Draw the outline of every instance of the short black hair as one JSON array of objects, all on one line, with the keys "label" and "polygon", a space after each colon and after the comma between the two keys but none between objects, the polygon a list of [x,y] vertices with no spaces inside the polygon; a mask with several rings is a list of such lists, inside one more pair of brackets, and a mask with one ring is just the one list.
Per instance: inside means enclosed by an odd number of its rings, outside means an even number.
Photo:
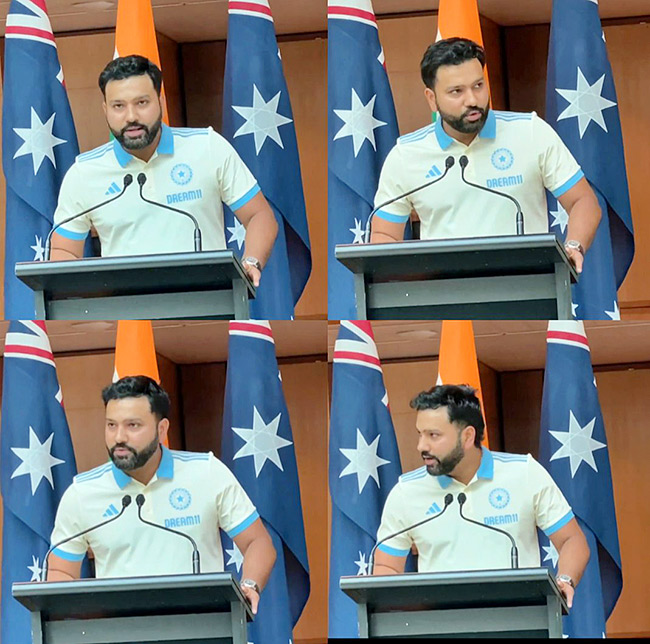
[{"label": "short black hair", "polygon": [[104,97],[107,83],[113,80],[121,80],[135,76],[141,76],[147,74],[151,79],[158,96],[160,96],[162,87],[162,73],[159,67],[154,63],[145,57],[138,55],[128,55],[130,56],[120,57],[113,60],[104,68],[99,77],[99,86]]},{"label": "short black hair", "polygon": [[461,430],[469,426],[474,427],[476,431],[475,440],[475,446],[480,447],[483,438],[485,426],[479,399],[476,395],[477,390],[467,385],[438,385],[427,391],[421,392],[411,401],[410,406],[418,411],[446,407],[449,421],[458,425]]},{"label": "short black hair", "polygon": [[125,377],[115,382],[103,389],[102,394],[102,398],[105,406],[112,400],[136,397],[147,397],[149,401],[151,410],[160,420],[164,418],[169,418],[170,408],[170,400],[166,391],[154,380],[147,376],[139,375]]},{"label": "short black hair", "polygon": [[483,68],[485,64],[485,50],[477,43],[468,39],[455,37],[438,41],[428,47],[421,61],[421,76],[424,83],[428,88],[433,89],[435,83],[437,71],[441,66],[458,65],[477,58]]}]

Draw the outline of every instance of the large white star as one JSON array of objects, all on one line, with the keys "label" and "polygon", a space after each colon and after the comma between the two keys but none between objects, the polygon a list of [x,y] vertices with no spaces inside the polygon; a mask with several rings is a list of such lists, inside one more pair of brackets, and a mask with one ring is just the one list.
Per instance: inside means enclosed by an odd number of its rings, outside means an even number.
[{"label": "large white star", "polygon": [[366,560],[366,555],[359,550],[359,560],[353,562],[358,566],[358,570],[357,575],[360,576],[365,576],[369,574],[368,568],[369,564]]},{"label": "large white star", "polygon": [[32,565],[26,567],[31,571],[32,575],[29,581],[32,582],[37,581],[41,581],[42,569],[40,565],[40,559],[32,555]]},{"label": "large white star", "polygon": [[376,145],[374,131],[377,128],[388,124],[375,118],[373,114],[376,98],[376,94],[371,98],[365,106],[362,102],[353,87],[352,89],[351,109],[333,109],[335,114],[344,121],[344,124],[334,137],[335,140],[349,136],[353,139],[354,156],[357,156],[365,140],[369,141],[376,152]]},{"label": "large white star", "polygon": [[349,229],[354,235],[354,239],[352,243],[355,244],[362,244],[364,241],[365,231],[362,226],[362,222],[355,217],[355,223],[354,228]]},{"label": "large white star", "polygon": [[45,157],[49,159],[56,169],[56,162],[54,152],[54,147],[68,142],[53,135],[53,129],[56,113],[53,113],[47,122],[43,123],[33,107],[31,109],[31,124],[30,128],[13,128],[15,133],[22,138],[24,142],[14,155],[14,159],[27,155],[32,155],[34,175],[37,174]]},{"label": "large white star", "polygon": [[229,559],[226,563],[226,565],[235,565],[238,573],[240,572],[244,560],[243,555],[235,543],[233,543],[233,549],[226,549],[226,553],[229,555]]},{"label": "large white star", "polygon": [[576,304],[572,302],[571,304],[572,308],[572,317],[576,319],[577,309],[579,306],[579,304]]},{"label": "large white star", "polygon": [[356,448],[340,448],[341,453],[350,461],[342,471],[339,478],[349,475],[356,474],[358,481],[358,486],[359,494],[361,494],[369,478],[372,477],[379,488],[380,484],[378,474],[378,468],[391,462],[378,456],[378,445],[380,438],[379,434],[369,445],[365,440],[358,427],[357,429],[356,444]]},{"label": "large white star", "polygon": [[551,561],[553,568],[556,569],[559,558],[559,553],[553,544],[549,539],[549,546],[542,546],[542,548],[546,553],[546,555],[542,562]]},{"label": "large white star", "polygon": [[245,445],[234,455],[234,459],[253,456],[255,469],[255,474],[257,478],[267,460],[273,462],[280,470],[284,471],[278,450],[293,443],[277,435],[281,416],[280,412],[270,423],[266,424],[255,406],[254,408],[253,429],[232,427],[234,432],[246,441]]},{"label": "large white star", "polygon": [[47,479],[53,490],[54,486],[52,474],[52,468],[57,465],[65,463],[65,461],[52,456],[51,452],[52,442],[54,437],[53,433],[41,444],[36,434],[31,426],[29,428],[29,448],[10,448],[22,461],[13,473],[11,479],[23,475],[30,475],[32,497],[34,495],[40,483],[43,478]]},{"label": "large white star", "polygon": [[617,104],[601,96],[605,75],[601,76],[592,86],[589,83],[578,66],[577,75],[577,90],[562,89],[555,90],[571,104],[558,116],[558,121],[574,117],[578,119],[580,138],[582,138],[589,124],[593,121],[601,127],[604,131],[608,132],[603,115],[603,110],[613,107]]},{"label": "large white star", "polygon": [[594,471],[598,472],[595,462],[593,452],[599,449],[605,448],[606,444],[600,442],[592,438],[595,425],[595,417],[582,428],[572,411],[570,411],[569,426],[568,431],[551,431],[548,433],[561,443],[561,447],[551,456],[551,461],[561,458],[568,457],[570,461],[571,475],[573,479],[577,471],[582,462],[587,463]]},{"label": "large white star", "polygon": [[550,211],[551,216],[553,216],[553,220],[551,223],[551,227],[555,226],[559,226],[562,233],[564,234],[567,226],[568,222],[569,215],[559,202],[557,202],[557,211]]},{"label": "large white star", "polygon": [[35,235],[35,245],[29,247],[35,252],[34,261],[44,261],[44,253],[45,249],[42,243],[42,239],[37,235]]},{"label": "large white star", "polygon": [[232,227],[227,227],[227,230],[232,234],[228,240],[228,244],[234,241],[237,243],[239,250],[241,250],[245,240],[246,233],[246,229],[244,225],[235,217],[235,225]]},{"label": "large white star", "polygon": [[621,319],[620,314],[620,312],[617,301],[614,301],[614,306],[612,311],[605,311],[606,315],[613,320],[619,320]]},{"label": "large white star", "polygon": [[279,131],[279,127],[292,122],[292,120],[278,113],[278,107],[281,91],[267,102],[263,98],[257,87],[253,84],[253,107],[233,106],[234,110],[247,120],[235,133],[234,137],[242,136],[248,134],[253,134],[255,143],[256,155],[258,155],[267,138],[271,139],[284,149],[283,143]]}]

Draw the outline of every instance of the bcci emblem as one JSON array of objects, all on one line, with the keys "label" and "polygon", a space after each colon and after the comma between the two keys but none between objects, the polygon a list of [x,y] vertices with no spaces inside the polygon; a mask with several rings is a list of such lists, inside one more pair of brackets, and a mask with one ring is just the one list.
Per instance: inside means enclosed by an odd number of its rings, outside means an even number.
[{"label": "bcci emblem", "polygon": [[174,182],[178,185],[184,185],[188,184],[191,180],[193,176],[193,172],[190,166],[186,164],[182,163],[174,166],[171,172],[171,177]]},{"label": "bcci emblem", "polygon": [[169,501],[172,507],[177,510],[185,510],[190,506],[191,502],[191,494],[187,489],[183,488],[175,488],[171,493],[169,497]]},{"label": "bcci emblem", "polygon": [[509,169],[513,165],[514,159],[514,155],[509,149],[505,148],[500,148],[495,151],[492,155],[491,160],[493,165],[497,170],[501,170],[503,171]]},{"label": "bcci emblem", "polygon": [[489,494],[489,501],[492,506],[497,509],[503,509],[509,504],[510,498],[509,492],[503,488],[496,488]]}]

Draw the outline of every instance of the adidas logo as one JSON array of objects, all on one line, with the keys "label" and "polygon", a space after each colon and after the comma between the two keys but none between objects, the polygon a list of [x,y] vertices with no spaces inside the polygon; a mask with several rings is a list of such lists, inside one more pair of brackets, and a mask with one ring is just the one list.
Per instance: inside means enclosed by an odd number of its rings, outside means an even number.
[{"label": "adidas logo", "polygon": [[119,186],[114,182],[109,186],[109,187],[105,194],[108,195],[119,193],[121,190]]},{"label": "adidas logo", "polygon": [[434,502],[428,510],[427,509],[426,515],[428,515],[437,514],[441,512],[441,509],[438,504]]},{"label": "adidas logo", "polygon": [[118,514],[118,511],[112,503],[106,510],[102,516],[105,517],[109,517],[114,516]]},{"label": "adidas logo", "polygon": [[436,165],[433,165],[429,171],[426,176],[428,178],[432,178],[437,177],[442,175],[442,173],[438,168]]}]

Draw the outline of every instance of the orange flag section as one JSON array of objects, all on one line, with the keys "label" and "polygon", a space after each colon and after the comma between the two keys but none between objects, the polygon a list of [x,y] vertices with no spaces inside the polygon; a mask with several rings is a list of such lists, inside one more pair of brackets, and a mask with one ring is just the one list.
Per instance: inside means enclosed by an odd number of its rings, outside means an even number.
[{"label": "orange flag section", "polygon": [[[482,30],[481,29],[477,0],[440,0],[438,14],[438,31],[437,40],[458,37],[470,39],[483,46]],[[485,70],[485,78],[489,88],[489,83],[487,69],[487,64]]]},{"label": "orange flag section", "polygon": [[118,324],[115,355],[115,366],[114,381],[129,376],[145,375],[156,381],[160,382],[151,321],[146,321],[119,320]]},{"label": "orange flag section", "polygon": [[[115,58],[136,54],[146,57],[161,68],[151,0],[119,0],[118,3],[115,42]],[[163,119],[165,123],[169,124],[164,88],[161,94],[163,109]]]},{"label": "orange flag section", "polygon": [[[478,390],[477,395],[480,401],[484,419],[485,415],[474,336],[472,320],[451,321],[445,320],[442,324],[442,330],[439,355],[438,380],[436,384],[453,384],[457,385],[466,384]],[[487,447],[489,447],[487,425],[482,443]]]}]

